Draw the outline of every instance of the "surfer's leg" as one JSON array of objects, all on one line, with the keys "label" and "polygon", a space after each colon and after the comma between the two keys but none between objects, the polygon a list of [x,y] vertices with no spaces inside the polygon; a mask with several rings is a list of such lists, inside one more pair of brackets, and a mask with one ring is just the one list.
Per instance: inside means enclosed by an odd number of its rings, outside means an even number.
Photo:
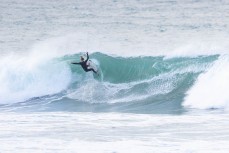
[{"label": "surfer's leg", "polygon": [[97,74],[97,72],[92,68],[88,69],[87,68],[86,72],[91,71],[92,71]]}]

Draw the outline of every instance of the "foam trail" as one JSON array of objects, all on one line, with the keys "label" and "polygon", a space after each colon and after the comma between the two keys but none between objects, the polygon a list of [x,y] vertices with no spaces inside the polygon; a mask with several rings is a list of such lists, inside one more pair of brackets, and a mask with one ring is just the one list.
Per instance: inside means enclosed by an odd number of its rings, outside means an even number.
[{"label": "foam trail", "polygon": [[186,107],[196,108],[200,109],[219,108],[228,109],[229,105],[229,97],[228,93],[229,89],[229,56],[225,55],[219,58],[215,63],[207,72],[200,75],[197,80],[193,87],[187,92],[187,98],[186,96],[183,105]]}]

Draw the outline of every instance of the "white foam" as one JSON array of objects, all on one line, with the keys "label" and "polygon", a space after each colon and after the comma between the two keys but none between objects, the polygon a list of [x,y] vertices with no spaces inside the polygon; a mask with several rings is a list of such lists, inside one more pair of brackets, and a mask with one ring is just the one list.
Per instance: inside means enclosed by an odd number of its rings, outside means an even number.
[{"label": "white foam", "polygon": [[57,93],[67,88],[67,87],[71,80],[71,72],[68,66],[64,63],[57,62],[45,59],[40,57],[34,56],[36,54],[31,54],[26,56],[14,55],[6,56],[1,58],[0,63],[0,82],[1,86],[0,91],[0,103],[11,103],[23,101],[28,100],[29,98],[42,96]]},{"label": "white foam", "polygon": [[157,115],[153,114],[101,113],[92,113],[60,112],[20,113],[8,113],[2,112],[0,115],[1,152],[16,152],[31,153],[29,152],[41,153],[45,152],[50,153],[56,152],[71,153],[75,152],[92,153],[96,152],[103,153],[123,153],[130,152],[137,153],[141,152],[170,153],[213,153],[217,152],[224,153],[228,152],[229,147],[228,128],[228,114],[217,114],[173,115],[165,115],[161,114]]},{"label": "white foam", "polygon": [[183,104],[186,107],[197,108],[202,109],[217,108],[221,108],[228,109],[229,107],[229,97],[228,93],[229,89],[229,57],[225,55],[221,56],[207,72],[200,75],[196,81],[193,87],[188,91]]}]

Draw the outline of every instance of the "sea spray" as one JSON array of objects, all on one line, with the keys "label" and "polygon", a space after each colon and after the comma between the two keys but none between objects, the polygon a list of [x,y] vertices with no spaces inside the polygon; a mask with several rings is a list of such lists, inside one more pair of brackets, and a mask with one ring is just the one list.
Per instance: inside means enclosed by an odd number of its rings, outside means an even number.
[{"label": "sea spray", "polygon": [[0,103],[10,103],[21,102],[27,100],[31,98],[54,94],[66,89],[71,81],[71,72],[69,68],[65,63],[61,62],[52,61],[48,61],[40,59],[40,62],[36,61],[34,64],[31,59],[36,59],[36,57],[30,55],[25,57],[17,55],[11,55],[13,56],[1,58],[0,65],[1,69],[0,70],[0,82],[1,86],[0,91]]},{"label": "sea spray", "polygon": [[228,93],[229,89],[229,58],[227,55],[223,55],[219,57],[219,58],[213,65],[213,66],[209,68],[206,72],[201,74],[195,82],[194,86],[187,92],[187,95],[183,104],[185,106],[193,108],[205,109],[214,108],[223,108],[228,109],[229,103],[229,97]]}]

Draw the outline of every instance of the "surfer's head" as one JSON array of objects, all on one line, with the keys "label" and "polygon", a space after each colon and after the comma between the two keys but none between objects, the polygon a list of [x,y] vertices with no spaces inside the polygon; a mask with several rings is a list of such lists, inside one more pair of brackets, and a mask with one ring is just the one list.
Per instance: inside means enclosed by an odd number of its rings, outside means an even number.
[{"label": "surfer's head", "polygon": [[81,61],[84,61],[84,59],[82,55],[81,57]]}]

